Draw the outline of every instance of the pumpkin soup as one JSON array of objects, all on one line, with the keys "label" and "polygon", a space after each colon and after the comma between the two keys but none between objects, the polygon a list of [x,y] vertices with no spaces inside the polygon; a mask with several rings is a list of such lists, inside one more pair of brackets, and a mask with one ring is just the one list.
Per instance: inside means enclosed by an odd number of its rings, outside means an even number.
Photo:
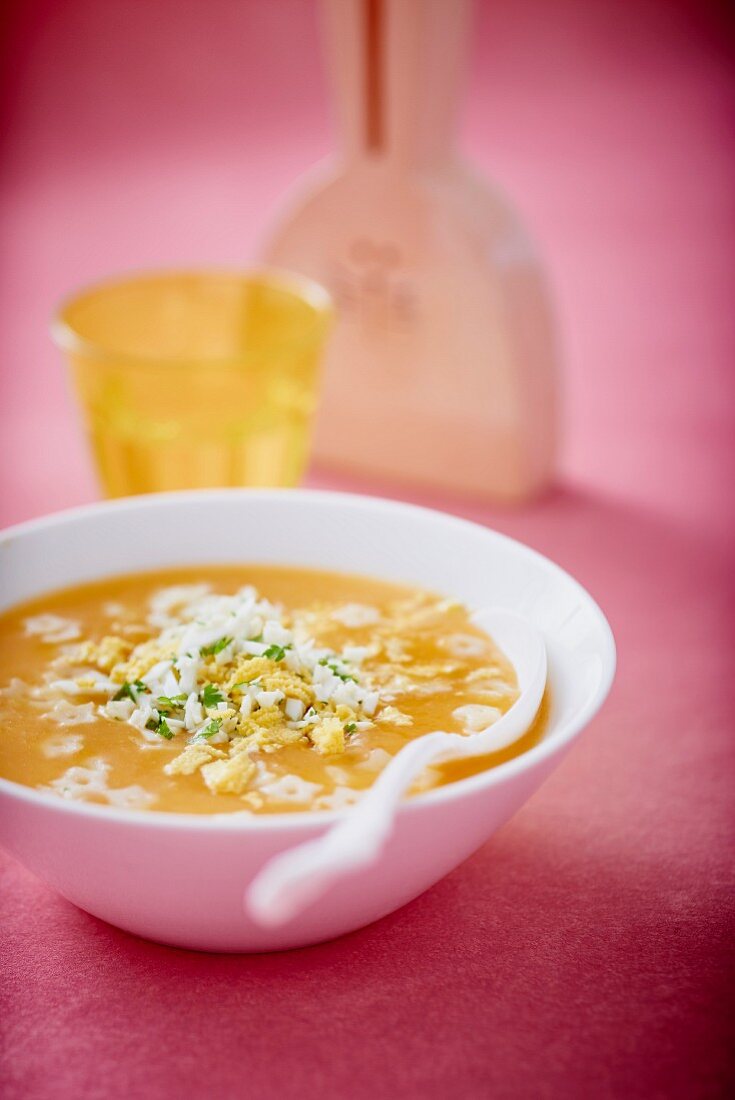
[{"label": "pumpkin soup", "polygon": [[[303,811],[340,808],[354,803],[405,741],[437,729],[470,733],[487,727],[511,706],[519,692],[513,667],[460,604],[426,591],[367,578],[304,569],[253,565],[200,567],[111,578],[46,595],[0,615],[0,776],[62,797],[129,808],[199,813]],[[500,753],[428,767],[412,787],[414,793],[471,775],[519,754],[539,741],[544,709],[527,735]]]}]

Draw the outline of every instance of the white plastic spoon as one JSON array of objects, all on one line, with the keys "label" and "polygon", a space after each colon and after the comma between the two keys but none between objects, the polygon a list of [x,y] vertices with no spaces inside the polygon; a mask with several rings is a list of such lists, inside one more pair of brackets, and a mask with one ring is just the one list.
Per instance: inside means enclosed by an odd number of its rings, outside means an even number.
[{"label": "white plastic spoon", "polygon": [[400,800],[422,769],[431,763],[490,753],[504,748],[520,738],[531,726],[541,704],[547,677],[546,649],[540,632],[530,623],[514,613],[502,610],[490,610],[474,614],[473,620],[490,635],[514,665],[520,689],[519,697],[506,713],[488,728],[474,733],[461,734],[436,731],[412,740],[394,756],[354,808],[349,809],[343,819],[318,838],[281,853],[270,860],[254,879],[245,895],[245,907],[253,919],[263,926],[277,926],[292,919],[317,899],[340,877],[369,865],[376,860],[393,829],[395,816]]}]

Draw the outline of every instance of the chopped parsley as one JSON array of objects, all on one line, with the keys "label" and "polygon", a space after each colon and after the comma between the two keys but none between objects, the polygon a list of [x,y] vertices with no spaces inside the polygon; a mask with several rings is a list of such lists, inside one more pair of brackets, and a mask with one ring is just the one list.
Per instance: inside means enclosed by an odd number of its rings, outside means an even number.
[{"label": "chopped parsley", "polygon": [[124,682],[118,691],[113,697],[113,701],[120,701],[129,698],[132,702],[137,703],[137,693],[149,693],[150,690],[140,679],[133,682]]},{"label": "chopped parsley", "polygon": [[219,732],[221,725],[221,719],[215,719],[217,718],[211,720],[207,726],[201,731],[201,736],[208,738]]},{"label": "chopped parsley", "polygon": [[281,662],[284,658],[287,650],[292,647],[289,645],[283,646],[275,644],[272,644],[264,651],[263,656],[276,662]]},{"label": "chopped parsley", "polygon": [[344,726],[345,733],[350,734],[356,732],[357,726],[355,722],[349,722]]},{"label": "chopped parsley", "polygon": [[319,662],[319,664],[328,668],[338,678],[344,682],[357,682],[355,677],[341,670],[334,660],[324,656]]},{"label": "chopped parsley", "polygon": [[233,637],[225,636],[210,645],[205,646],[201,646],[199,651],[201,656],[215,656],[224,650],[229,645],[233,642]]},{"label": "chopped parsley", "polygon": [[157,719],[151,717],[146,723],[146,728],[155,732],[167,740],[173,739],[174,734],[169,727],[164,716],[161,716]]},{"label": "chopped parsley", "polygon": [[237,691],[240,692],[244,689],[250,687],[260,687],[260,682],[257,677],[250,681],[242,681],[235,684],[230,690],[233,692]]},{"label": "chopped parsley", "polygon": [[205,708],[212,708],[224,701],[224,696],[214,684],[208,683],[205,686],[201,694],[201,699]]},{"label": "chopped parsley", "polygon": [[156,706],[159,711],[163,710],[167,711],[178,708],[185,704],[188,698],[187,694],[183,693],[175,696],[159,696],[156,701]]}]

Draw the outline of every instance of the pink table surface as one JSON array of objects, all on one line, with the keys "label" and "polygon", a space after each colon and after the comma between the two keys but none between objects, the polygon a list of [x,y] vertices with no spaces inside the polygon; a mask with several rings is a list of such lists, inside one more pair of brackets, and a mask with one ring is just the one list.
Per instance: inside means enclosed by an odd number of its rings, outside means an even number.
[{"label": "pink table surface", "polygon": [[[630,5],[517,0],[481,6],[464,125],[464,145],[517,198],[549,257],[566,348],[568,428],[559,485],[544,501],[514,512],[443,499],[424,501],[509,532],[555,558],[590,588],[609,615],[619,646],[619,675],[609,703],[563,766],[512,822],[458,870],[404,909],[364,931],[316,948],[262,957],[206,956],[144,943],[73,908],[8,858],[2,856],[1,1088],[11,1098],[330,1097],[705,1097],[725,1095],[732,1083],[727,1008],[732,1001],[733,863],[732,483],[733,431],[733,83],[716,7],[653,2]],[[250,256],[266,210],[296,172],[330,147],[311,4],[289,0],[276,4],[34,0],[16,12],[13,67],[6,97],[10,120],[2,195],[4,280],[1,430],[2,522],[9,523],[94,498],[94,484],[44,325],[52,302],[71,286],[118,268],[199,260],[234,261]],[[406,496],[401,490],[313,473],[311,483]]]}]

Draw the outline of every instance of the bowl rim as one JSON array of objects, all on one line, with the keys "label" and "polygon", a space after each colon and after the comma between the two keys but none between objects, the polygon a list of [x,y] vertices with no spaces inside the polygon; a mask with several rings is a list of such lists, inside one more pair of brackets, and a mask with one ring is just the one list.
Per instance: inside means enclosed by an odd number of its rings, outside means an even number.
[{"label": "bowl rim", "polygon": [[[600,682],[583,707],[552,736],[510,760],[489,769],[404,800],[397,811],[402,815],[471,795],[481,789],[491,789],[545,761],[570,744],[597,713],[609,693],[615,675],[617,659],[613,632],[603,611],[582,584],[552,560],[518,540],[473,521],[421,505],[369,495],[320,489],[286,488],[219,488],[158,493],[100,501],[54,512],[0,530],[0,549],[11,540],[57,528],[82,517],[156,507],[166,503],[186,505],[209,499],[238,500],[277,498],[286,500],[296,498],[371,508],[380,513],[411,512],[437,518],[458,530],[470,528],[511,547],[515,552],[531,558],[546,572],[565,579],[587,605],[600,631],[602,664]],[[329,825],[341,819],[350,809],[258,814],[245,810],[228,813],[200,814],[159,810],[120,809],[109,805],[73,801],[0,777],[0,794],[34,804],[42,808],[86,816],[92,819],[138,827],[255,832],[266,830],[300,832]]]}]

